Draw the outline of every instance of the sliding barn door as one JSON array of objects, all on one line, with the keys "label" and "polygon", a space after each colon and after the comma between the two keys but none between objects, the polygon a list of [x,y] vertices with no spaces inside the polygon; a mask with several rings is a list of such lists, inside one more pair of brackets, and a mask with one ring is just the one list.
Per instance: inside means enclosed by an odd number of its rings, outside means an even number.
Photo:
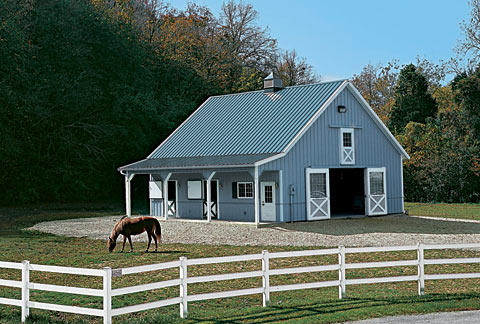
[{"label": "sliding barn door", "polygon": [[384,167],[382,168],[367,168],[366,174],[367,192],[367,199],[368,215],[383,215],[387,214],[387,206],[386,183],[386,168]]},{"label": "sliding barn door", "polygon": [[329,187],[329,169],[315,169],[307,168],[306,173],[306,192],[307,214],[307,220],[317,220],[330,218],[330,210]]}]

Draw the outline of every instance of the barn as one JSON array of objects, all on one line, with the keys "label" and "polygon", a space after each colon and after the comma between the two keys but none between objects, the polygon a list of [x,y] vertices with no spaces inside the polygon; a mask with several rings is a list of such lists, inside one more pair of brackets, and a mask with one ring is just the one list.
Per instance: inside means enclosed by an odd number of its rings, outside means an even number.
[{"label": "barn", "polygon": [[198,108],[145,159],[119,168],[125,178],[126,208],[127,215],[131,215],[131,194],[130,183],[135,175],[149,176],[150,215],[210,221],[214,219],[260,223],[269,222],[307,221],[359,215],[382,215],[403,213],[404,209],[402,162],[408,155],[349,80],[325,82],[283,88],[280,78],[272,73],[264,79],[264,88],[256,91],[210,97]]}]

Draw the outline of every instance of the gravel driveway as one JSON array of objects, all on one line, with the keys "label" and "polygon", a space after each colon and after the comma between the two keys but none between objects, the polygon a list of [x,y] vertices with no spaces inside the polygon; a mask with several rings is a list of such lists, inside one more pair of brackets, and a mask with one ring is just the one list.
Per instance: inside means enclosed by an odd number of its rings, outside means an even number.
[{"label": "gravel driveway", "polygon": [[441,324],[445,323],[452,324],[476,324],[480,323],[480,311],[476,310],[476,311],[448,312],[420,315],[400,316],[396,316],[373,319],[351,322],[347,322],[347,324],[408,324],[412,323],[419,324]]},{"label": "gravel driveway", "polygon": [[[258,245],[265,246],[269,245],[306,246],[374,246],[401,245],[423,243],[465,243],[480,242],[480,221],[462,221],[447,219],[407,216],[385,216],[354,219],[331,220],[314,222],[302,222],[291,224],[281,224],[273,226],[256,228],[255,225],[216,221],[209,223],[198,221],[175,220],[161,221],[163,243],[191,243],[225,245]],[[120,216],[88,218],[46,222],[37,224],[29,229],[54,234],[75,237],[87,237],[93,239],[106,239]],[[137,241],[147,241],[146,233],[133,238]]]}]

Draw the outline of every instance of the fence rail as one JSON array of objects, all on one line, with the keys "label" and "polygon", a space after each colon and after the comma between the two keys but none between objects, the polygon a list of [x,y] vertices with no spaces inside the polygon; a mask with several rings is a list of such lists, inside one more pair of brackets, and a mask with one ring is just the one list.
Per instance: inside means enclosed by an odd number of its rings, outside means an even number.
[{"label": "fence rail", "polygon": [[[102,269],[90,269],[30,264],[28,260],[21,263],[7,262],[0,262],[0,268],[22,270],[22,281],[0,279],[0,286],[22,289],[22,299],[0,298],[0,304],[17,306],[22,308],[21,322],[25,321],[29,314],[29,309],[40,309],[103,317],[104,324],[111,324],[112,317],[172,305],[179,305],[181,318],[187,316],[189,302],[257,294],[263,294],[263,306],[270,305],[270,293],[284,291],[330,287],[339,287],[339,298],[346,297],[346,285],[352,285],[414,281],[418,281],[418,294],[423,296],[425,280],[463,279],[480,278],[480,273],[429,274],[425,274],[425,265],[465,264],[480,263],[480,258],[428,259],[424,258],[424,250],[453,249],[480,249],[480,242],[470,244],[447,244],[404,246],[354,248],[337,247],[339,248],[299,251],[277,252],[271,253],[264,251],[260,254],[256,254],[208,258],[189,259],[182,257],[177,261],[117,269],[106,268]],[[35,290],[103,297],[103,309],[98,309],[45,303],[30,301],[30,290]],[[88,276],[103,277],[103,288],[99,289],[65,286],[30,282],[30,271],[50,272]],[[171,287],[178,286],[180,290],[179,297],[112,309],[112,297]],[[201,283],[262,277],[262,287],[200,294],[188,294],[188,285]],[[261,260],[261,270],[223,274],[196,276],[188,276],[188,266],[250,261]],[[112,289],[112,277],[162,270],[179,268],[179,278],[146,284]],[[338,271],[338,280],[270,286],[270,276],[315,272]],[[394,252],[398,251],[417,251],[417,259],[379,262],[346,263],[346,254],[363,253]],[[417,275],[384,277],[347,279],[347,270],[353,269],[399,267],[412,267],[417,266]],[[337,255],[338,263],[334,264],[274,269],[270,269],[270,259],[290,258]]]}]

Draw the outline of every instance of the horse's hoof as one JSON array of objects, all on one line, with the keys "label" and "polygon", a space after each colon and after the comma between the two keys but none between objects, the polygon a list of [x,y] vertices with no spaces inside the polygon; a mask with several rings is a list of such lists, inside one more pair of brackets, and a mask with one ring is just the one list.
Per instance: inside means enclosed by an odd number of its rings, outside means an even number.
[{"label": "horse's hoof", "polygon": [[149,251],[147,250],[145,250],[145,253],[149,253]]}]

